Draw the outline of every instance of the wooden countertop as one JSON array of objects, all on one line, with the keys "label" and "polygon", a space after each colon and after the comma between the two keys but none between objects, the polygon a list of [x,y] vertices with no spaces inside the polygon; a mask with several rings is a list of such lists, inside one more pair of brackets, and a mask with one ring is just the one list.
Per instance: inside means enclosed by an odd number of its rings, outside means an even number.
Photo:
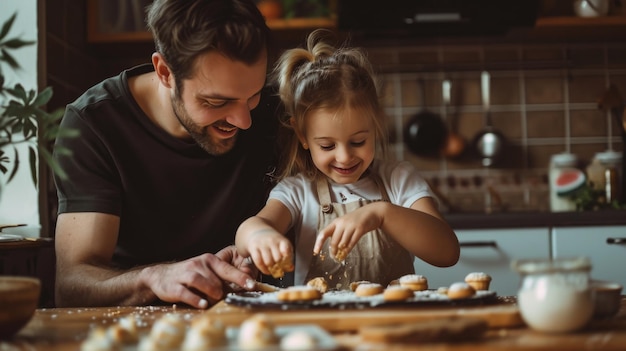
[{"label": "wooden countertop", "polygon": [[[116,322],[120,317],[132,314],[141,321],[140,328],[145,332],[151,327],[152,323],[166,313],[176,311],[184,314],[185,318],[190,319],[201,313],[208,313],[217,316],[221,316],[227,325],[237,325],[242,320],[259,311],[227,305],[222,301],[207,311],[169,306],[88,308],[63,308],[39,309],[28,324],[10,341],[0,341],[0,348],[8,350],[78,350],[82,341],[86,338],[90,329],[97,326],[106,326]],[[505,308],[495,314],[498,318],[489,317],[490,328],[484,336],[479,340],[453,343],[429,343],[420,345],[420,350],[531,350],[624,350],[626,343],[626,296],[623,296],[620,313],[609,320],[594,320],[583,330],[575,333],[559,334],[546,334],[530,330],[522,323],[517,323],[515,319],[508,318],[502,319],[503,315],[514,316],[515,306],[514,302],[509,306],[495,306]],[[362,343],[359,334],[349,330],[366,322],[375,323],[405,322],[411,320],[421,320],[430,314],[432,318],[448,315],[490,315],[479,311],[490,306],[474,306],[470,308],[451,307],[445,310],[426,311],[422,309],[386,310],[332,310],[316,311],[317,315],[308,311],[300,311],[289,315],[292,311],[274,311],[278,324],[312,322],[318,320],[319,324],[329,329],[342,349],[373,349]],[[404,350],[415,349],[415,345],[388,344],[378,345],[378,349],[391,350]]]}]

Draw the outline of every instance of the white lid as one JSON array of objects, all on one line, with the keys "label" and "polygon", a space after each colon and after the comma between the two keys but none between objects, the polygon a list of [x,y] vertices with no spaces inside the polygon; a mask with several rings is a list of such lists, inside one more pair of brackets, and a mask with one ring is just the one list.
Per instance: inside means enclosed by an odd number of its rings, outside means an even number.
[{"label": "white lid", "polygon": [[567,257],[551,259],[525,259],[513,261],[512,268],[518,272],[524,274],[551,273],[573,271],[591,271],[591,262],[589,258],[584,256],[580,256],[578,257]]},{"label": "white lid", "polygon": [[595,154],[595,158],[602,163],[607,163],[612,164],[621,163],[622,155],[622,154],[623,153],[612,150],[606,150],[608,151],[600,152]]},{"label": "white lid", "polygon": [[552,155],[551,159],[551,163],[555,165],[562,166],[575,166],[577,161],[577,155],[565,152],[561,153]]}]

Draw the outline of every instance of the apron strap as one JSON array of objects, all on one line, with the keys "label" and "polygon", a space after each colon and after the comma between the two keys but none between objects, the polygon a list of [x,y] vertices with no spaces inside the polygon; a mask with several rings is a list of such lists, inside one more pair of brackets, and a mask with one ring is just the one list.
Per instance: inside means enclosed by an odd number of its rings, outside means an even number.
[{"label": "apron strap", "polygon": [[387,192],[383,182],[379,174],[375,172],[370,171],[370,175],[373,180],[376,184],[378,188],[381,193],[382,199],[383,200],[390,203],[390,199]]},{"label": "apron strap", "polygon": [[328,213],[332,212],[333,208],[331,200],[330,191],[330,184],[324,176],[318,175],[316,179],[317,192],[320,204],[324,213]]}]

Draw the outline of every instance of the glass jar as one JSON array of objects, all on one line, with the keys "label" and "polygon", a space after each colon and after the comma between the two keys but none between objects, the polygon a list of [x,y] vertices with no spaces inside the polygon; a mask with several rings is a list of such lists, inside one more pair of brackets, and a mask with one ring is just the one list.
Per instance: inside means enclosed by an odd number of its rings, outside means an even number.
[{"label": "glass jar", "polygon": [[586,177],[583,171],[578,168],[578,159],[576,155],[569,153],[560,153],[551,156],[549,172],[550,196],[550,208],[552,212],[575,211],[577,208],[572,196],[576,191],[585,185],[586,181]]},{"label": "glass jar", "polygon": [[533,329],[545,332],[560,333],[574,331],[584,327],[592,317],[594,306],[592,290],[590,286],[590,276],[591,264],[589,259],[585,257],[575,257],[550,260],[521,260],[513,263],[513,269],[522,275],[517,298],[521,315],[525,322]]}]

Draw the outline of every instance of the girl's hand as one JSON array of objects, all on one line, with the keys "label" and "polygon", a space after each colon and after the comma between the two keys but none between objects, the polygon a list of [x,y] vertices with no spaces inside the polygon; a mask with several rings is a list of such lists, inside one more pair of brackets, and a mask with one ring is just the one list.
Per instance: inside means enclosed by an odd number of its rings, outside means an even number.
[{"label": "girl's hand", "polygon": [[382,224],[382,207],[385,203],[379,202],[369,204],[349,213],[335,219],[325,228],[318,234],[314,247],[314,254],[319,254],[326,239],[330,238],[329,249],[331,256],[338,261],[343,261],[347,255],[365,233],[378,229]]},{"label": "girl's hand", "polygon": [[292,255],[293,249],[289,240],[281,234],[275,231],[268,229],[264,229],[250,235],[248,246],[250,257],[256,266],[263,274],[271,275],[275,278],[282,277],[285,272],[289,272],[294,270],[293,259]]}]

